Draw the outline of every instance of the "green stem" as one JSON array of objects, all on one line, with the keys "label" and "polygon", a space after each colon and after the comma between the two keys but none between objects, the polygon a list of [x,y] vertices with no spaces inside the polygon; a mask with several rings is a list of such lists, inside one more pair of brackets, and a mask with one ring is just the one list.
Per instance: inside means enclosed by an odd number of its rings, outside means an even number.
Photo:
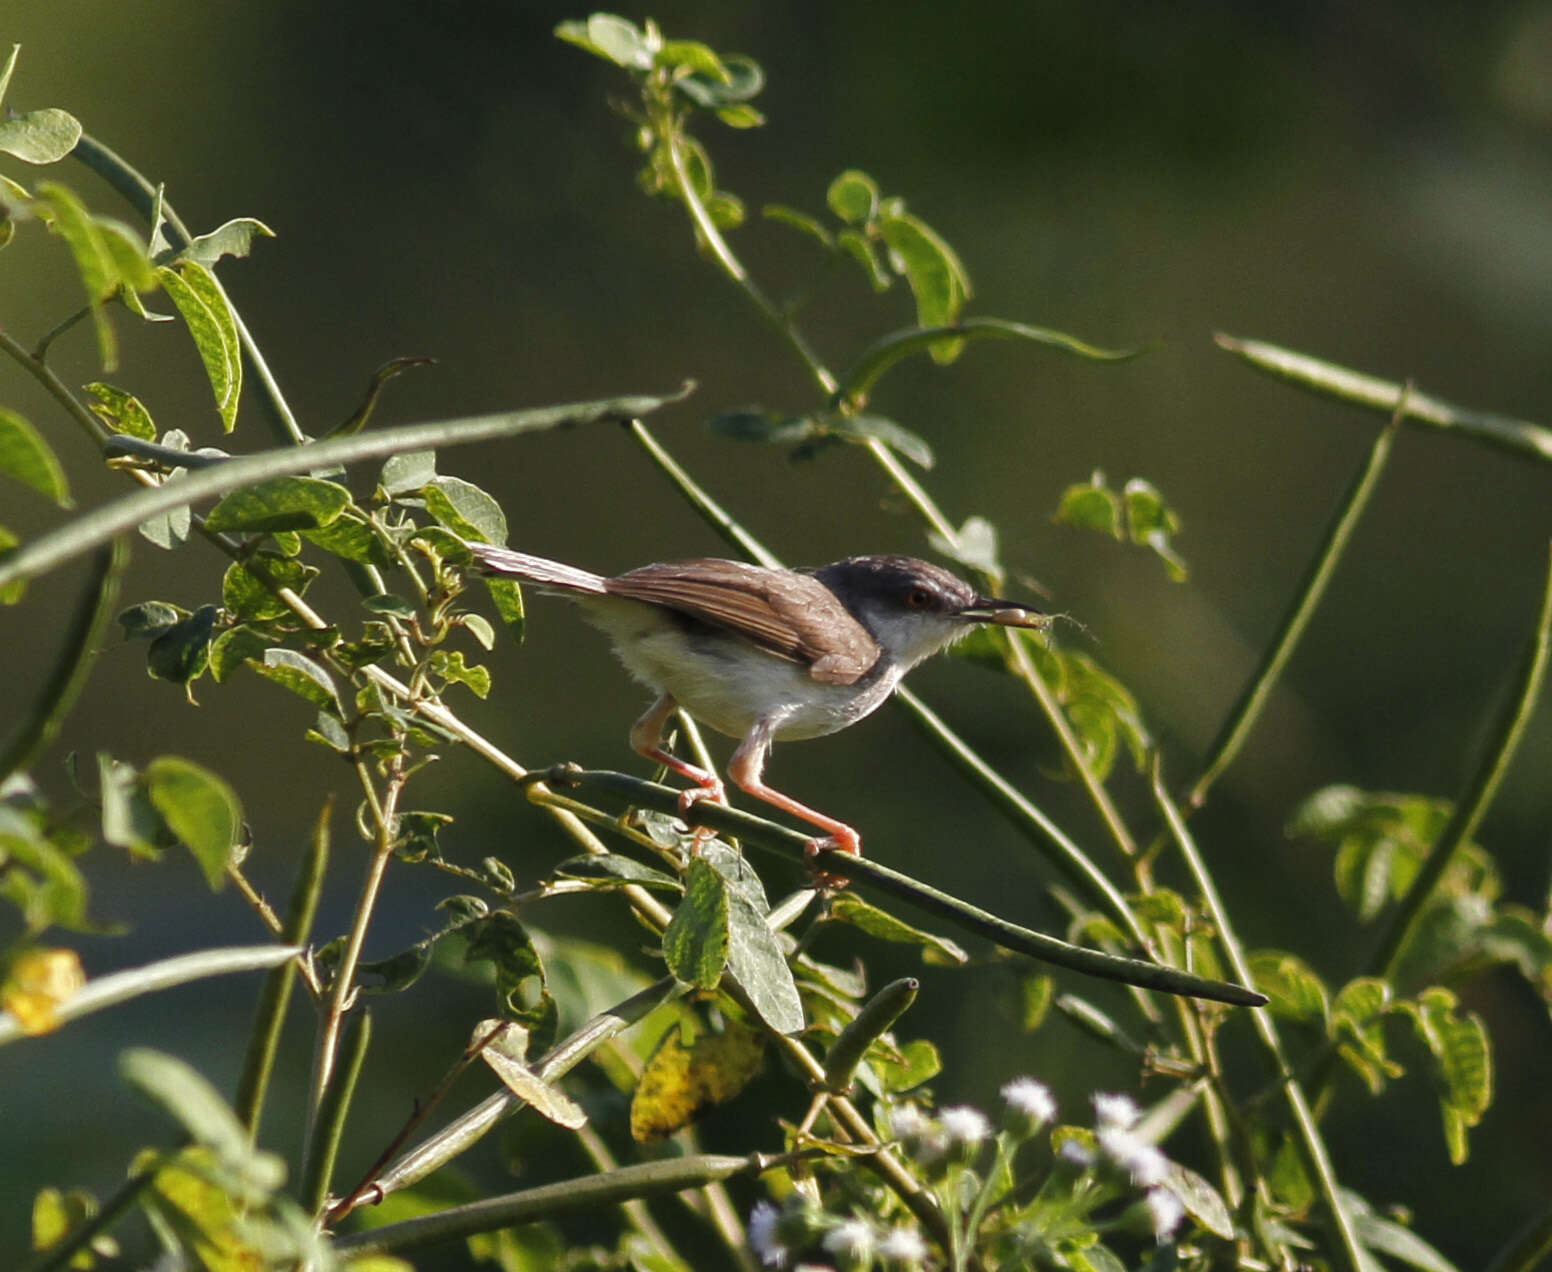
[{"label": "green stem", "polygon": [[371,1014],[363,1008],[353,1013],[343,1035],[340,1062],[332,1076],[322,1101],[307,1154],[300,1194],[302,1204],[309,1215],[316,1215],[322,1210],[332,1176],[339,1146],[360,1073],[371,1039]]},{"label": "green stem", "polygon": [[[83,133],[71,156],[98,174],[149,222],[156,204],[157,187],[107,146]],[[260,395],[277,440],[282,443],[301,444],[306,440],[272,372],[237,309],[226,297],[249,370],[260,387]],[[192,235],[172,207],[163,199],[161,209],[167,230],[166,238],[175,250],[180,250],[191,241]],[[217,278],[216,285],[224,293],[225,289]]]},{"label": "green stem", "polygon": [[[1309,1102],[1287,1059],[1270,1011],[1259,1010],[1249,1013],[1257,1035],[1275,1063],[1295,1126],[1321,1195],[1330,1214],[1347,1266],[1354,1272],[1366,1272],[1372,1263],[1360,1244],[1351,1219],[1342,1203],[1333,1166]],[[1155,758],[1151,782],[1154,799],[1166,822],[1171,835],[1197,887],[1233,975],[1246,987],[1255,984],[1244,951],[1235,933],[1226,907],[1185,823],[1184,817],[1165,789],[1160,766]]]},{"label": "green stem", "polygon": [[1188,810],[1202,806],[1211,787],[1236,758],[1270,698],[1272,692],[1322,598],[1385,467],[1403,411],[1410,412],[1413,401],[1404,385],[1392,403],[1393,419],[1376,437],[1362,466],[1355,475],[1294,598],[1258,668],[1232,708],[1211,749],[1207,764],[1182,802]]},{"label": "green stem", "polygon": [[372,1254],[393,1253],[581,1210],[597,1211],[633,1200],[681,1192],[739,1175],[759,1173],[771,1164],[762,1154],[743,1157],[701,1155],[652,1161],[442,1210],[425,1216],[336,1238],[334,1248],[353,1259]]},{"label": "green stem", "polygon": [[[296,964],[293,960],[272,971],[263,984],[255,1014],[255,1021],[234,1103],[235,1111],[248,1130],[251,1143],[256,1140],[270,1078],[296,975]],[[334,803],[330,796],[319,815],[293,889],[280,938],[286,945],[305,946],[310,937],[329,857],[329,823]]]},{"label": "green stem", "polygon": [[0,350],[35,378],[77,424],[100,446],[113,435],[109,429],[80,403],[46,363],[26,350],[23,346],[0,329]]},{"label": "green stem", "polygon": [[1536,623],[1523,654],[1514,689],[1500,716],[1491,741],[1445,827],[1397,909],[1370,964],[1373,973],[1389,980],[1432,894],[1461,846],[1471,841],[1485,813],[1495,797],[1537,703],[1546,670],[1552,638],[1552,554],[1549,554],[1549,571],[1544,586]]},{"label": "green stem", "polygon": [[1216,344],[1271,376],[1360,407],[1391,413],[1400,394],[1406,394],[1408,421],[1458,433],[1519,455],[1552,462],[1552,430],[1534,423],[1492,413],[1461,407],[1429,394],[1264,342],[1238,339],[1219,332],[1215,337]]},{"label": "green stem", "polygon": [[50,745],[85,685],[111,624],[122,578],[130,556],[127,539],[120,537],[94,555],[89,573],[76,606],[60,635],[60,651],[42,684],[33,705],[0,752],[0,780],[27,766],[36,754]]},{"label": "green stem", "polygon": [[680,121],[670,106],[660,103],[651,106],[653,127],[667,150],[678,194],[684,203],[699,234],[714,260],[791,348],[808,369],[825,394],[833,394],[837,388],[837,380],[809,345],[794,322],[767,298],[731,250],[697,193],[689,176],[679,141]]},{"label": "green stem", "polygon": [[[1259,1005],[1266,1000],[1256,991],[1192,975],[1175,968],[1080,947],[1008,921],[867,858],[832,849],[809,855],[810,837],[738,809],[701,800],[687,814],[688,822],[747,838],[748,843],[781,856],[873,886],[1009,948],[1045,962],[1104,979],[1240,1005]],[[620,773],[569,769],[552,772],[551,782],[613,792],[631,802],[669,812],[678,812],[678,790]]]},{"label": "green stem", "polygon": [[127,1215],[154,1181],[160,1167],[159,1164],[131,1175],[97,1212],[80,1227],[70,1232],[57,1244],[42,1252],[24,1268],[24,1272],[55,1272],[70,1267],[75,1256],[86,1249],[97,1236],[108,1231]]}]

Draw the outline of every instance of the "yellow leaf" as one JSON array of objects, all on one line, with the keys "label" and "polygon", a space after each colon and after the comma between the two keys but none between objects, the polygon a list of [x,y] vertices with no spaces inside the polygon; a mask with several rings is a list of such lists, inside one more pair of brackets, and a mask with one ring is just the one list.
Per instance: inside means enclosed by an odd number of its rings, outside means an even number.
[{"label": "yellow leaf", "polygon": [[687,1047],[682,1041],[677,1023],[664,1034],[643,1073],[631,1103],[631,1134],[636,1141],[644,1143],[664,1137],[686,1126],[709,1107],[732,1100],[758,1072],[763,1058],[763,1040],[757,1031],[731,1023],[721,1034],[704,1033]]},{"label": "yellow leaf", "polygon": [[84,986],[86,977],[76,953],[68,949],[35,949],[24,954],[16,960],[0,991],[0,1004],[15,1016],[23,1032],[34,1035],[52,1031],[60,1025],[55,1009]]}]

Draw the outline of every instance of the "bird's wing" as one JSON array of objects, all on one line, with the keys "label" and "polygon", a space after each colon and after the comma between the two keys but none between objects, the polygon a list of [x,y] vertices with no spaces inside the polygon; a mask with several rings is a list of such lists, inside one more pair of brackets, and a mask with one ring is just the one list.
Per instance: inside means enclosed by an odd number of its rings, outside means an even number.
[{"label": "bird's wing", "polygon": [[738,562],[702,559],[649,565],[604,581],[608,594],[662,605],[736,634],[778,656],[807,667],[814,679],[827,683],[852,684],[875,664],[881,651],[873,638],[826,586],[807,574],[779,572]]}]

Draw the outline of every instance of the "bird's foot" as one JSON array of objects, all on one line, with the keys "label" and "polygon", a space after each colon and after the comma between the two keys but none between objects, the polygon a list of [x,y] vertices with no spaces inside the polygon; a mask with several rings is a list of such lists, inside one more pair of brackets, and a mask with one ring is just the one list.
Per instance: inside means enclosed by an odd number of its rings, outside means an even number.
[{"label": "bird's foot", "polygon": [[813,860],[823,851],[837,851],[862,856],[860,835],[850,827],[841,826],[830,835],[809,840],[805,847],[805,855],[808,861],[808,869],[817,886],[830,890],[844,889],[849,883],[848,877],[819,870],[813,864]]},{"label": "bird's foot", "polygon": [[[724,786],[720,779],[713,776],[699,784],[682,791],[678,798],[678,810],[681,817],[687,819],[694,806],[703,801],[726,805],[727,801]],[[690,850],[692,855],[699,855],[705,843],[716,835],[716,831],[708,825],[695,826]]]}]

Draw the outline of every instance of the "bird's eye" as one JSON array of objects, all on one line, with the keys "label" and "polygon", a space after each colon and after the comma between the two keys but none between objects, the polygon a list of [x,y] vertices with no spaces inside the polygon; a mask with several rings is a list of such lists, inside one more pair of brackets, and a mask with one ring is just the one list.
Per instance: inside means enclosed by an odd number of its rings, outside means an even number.
[{"label": "bird's eye", "polygon": [[918,586],[910,589],[906,597],[906,602],[909,607],[919,609],[928,607],[931,601],[931,595],[926,588]]}]

